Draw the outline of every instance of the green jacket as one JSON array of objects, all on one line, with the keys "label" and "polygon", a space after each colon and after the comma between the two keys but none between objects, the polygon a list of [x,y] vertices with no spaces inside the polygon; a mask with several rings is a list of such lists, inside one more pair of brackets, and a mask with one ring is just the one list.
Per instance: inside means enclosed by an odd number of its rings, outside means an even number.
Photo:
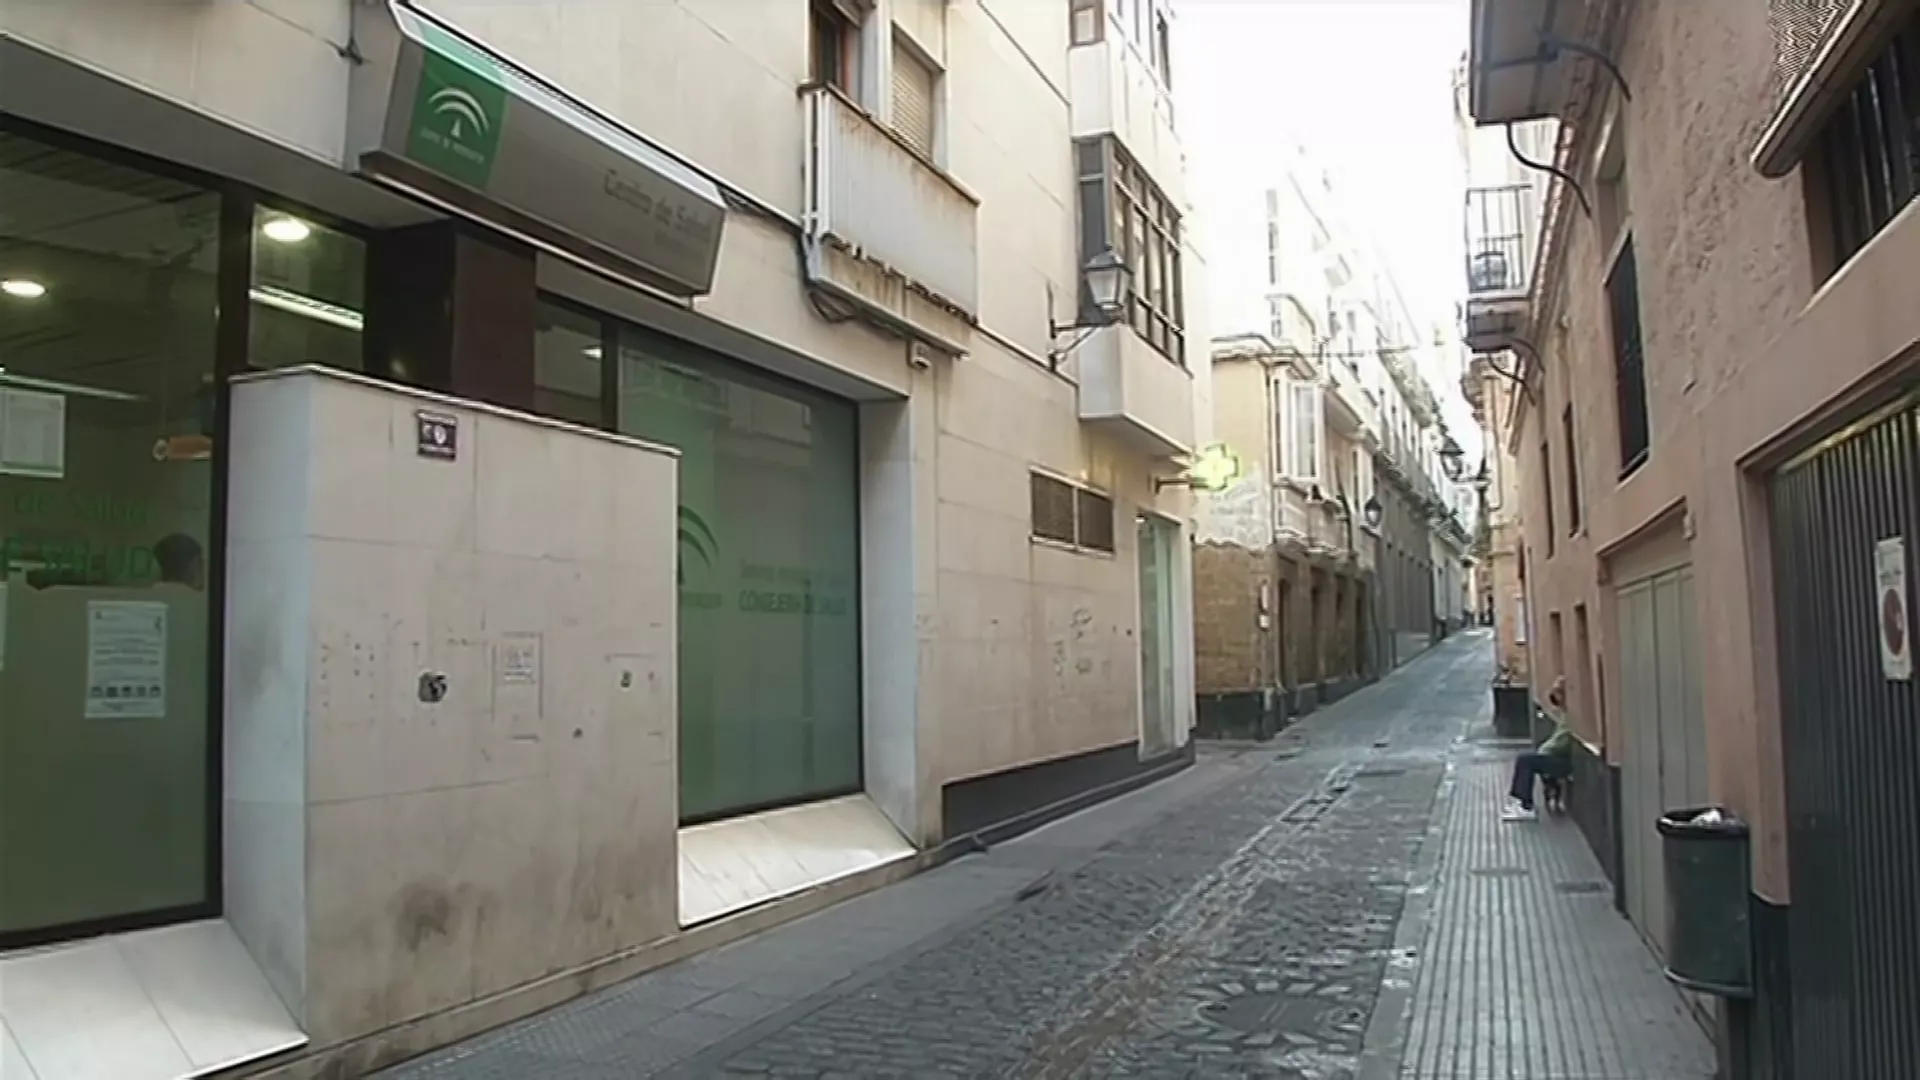
[{"label": "green jacket", "polygon": [[1571,730],[1563,723],[1558,723],[1553,734],[1539,745],[1537,752],[1544,755],[1562,757],[1571,756],[1574,746],[1575,737]]}]

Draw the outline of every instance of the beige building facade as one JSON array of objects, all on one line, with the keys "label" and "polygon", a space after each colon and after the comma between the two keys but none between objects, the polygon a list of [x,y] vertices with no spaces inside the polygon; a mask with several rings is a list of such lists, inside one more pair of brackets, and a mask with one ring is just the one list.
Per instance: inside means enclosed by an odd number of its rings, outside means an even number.
[{"label": "beige building facade", "polygon": [[[83,0],[0,9],[0,648],[0,1050],[8,1080],[163,1080],[272,1062],[287,1075],[355,1075],[920,869],[980,837],[1000,837],[1185,767],[1192,755],[1191,457],[1210,425],[1205,283],[1172,96],[1178,13],[1164,0],[816,0],[769,8],[727,0],[626,4],[246,0],[207,4]],[[110,1038],[82,1001],[125,1004]]]},{"label": "beige building facade", "polygon": [[[1499,419],[1517,481],[1534,687],[1565,677],[1570,721],[1587,746],[1576,772],[1576,814],[1615,881],[1620,908],[1671,963],[1686,950],[1669,936],[1670,899],[1654,818],[1667,811],[1720,803],[1750,824],[1750,877],[1742,904],[1751,930],[1748,968],[1686,983],[1724,1006],[1730,1076],[1872,1078],[1920,1071],[1920,941],[1910,933],[1920,882],[1913,872],[1915,775],[1920,775],[1908,630],[1920,470],[1913,398],[1920,315],[1909,294],[1920,265],[1914,142],[1920,27],[1910,3],[1693,4],[1677,0],[1500,3],[1474,2],[1468,112],[1482,126],[1558,118],[1572,134],[1559,141],[1532,281],[1523,295],[1468,300],[1467,340],[1489,358],[1517,357],[1526,386]],[[1542,35],[1579,47],[1542,48]]]}]

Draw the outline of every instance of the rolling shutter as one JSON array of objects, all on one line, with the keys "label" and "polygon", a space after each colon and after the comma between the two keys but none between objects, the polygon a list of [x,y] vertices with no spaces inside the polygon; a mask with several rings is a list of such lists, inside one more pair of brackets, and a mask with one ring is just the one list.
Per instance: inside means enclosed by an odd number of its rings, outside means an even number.
[{"label": "rolling shutter", "polygon": [[892,129],[912,148],[931,159],[934,145],[934,127],[935,73],[931,67],[909,48],[898,42],[893,45],[892,98]]}]

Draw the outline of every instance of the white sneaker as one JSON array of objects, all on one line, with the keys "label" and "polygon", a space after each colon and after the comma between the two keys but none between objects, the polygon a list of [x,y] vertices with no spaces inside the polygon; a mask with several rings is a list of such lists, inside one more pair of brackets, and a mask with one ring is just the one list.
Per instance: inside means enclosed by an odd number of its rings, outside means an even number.
[{"label": "white sneaker", "polygon": [[1537,815],[1535,811],[1522,805],[1519,800],[1509,796],[1505,801],[1501,810],[1501,820],[1505,822],[1527,822],[1537,820]]}]

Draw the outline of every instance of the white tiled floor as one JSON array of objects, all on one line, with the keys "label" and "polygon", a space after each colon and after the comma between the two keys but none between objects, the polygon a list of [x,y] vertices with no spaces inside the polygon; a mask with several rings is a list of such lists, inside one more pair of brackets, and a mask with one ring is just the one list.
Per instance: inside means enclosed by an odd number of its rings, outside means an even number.
[{"label": "white tiled floor", "polygon": [[0,958],[0,1077],[4,1080],[182,1080],[297,1047],[306,1040],[228,924],[214,920],[107,937]]},{"label": "white tiled floor", "polygon": [[865,795],[857,795],[685,828],[679,832],[679,917],[682,925],[692,925],[915,854],[914,849]]}]

